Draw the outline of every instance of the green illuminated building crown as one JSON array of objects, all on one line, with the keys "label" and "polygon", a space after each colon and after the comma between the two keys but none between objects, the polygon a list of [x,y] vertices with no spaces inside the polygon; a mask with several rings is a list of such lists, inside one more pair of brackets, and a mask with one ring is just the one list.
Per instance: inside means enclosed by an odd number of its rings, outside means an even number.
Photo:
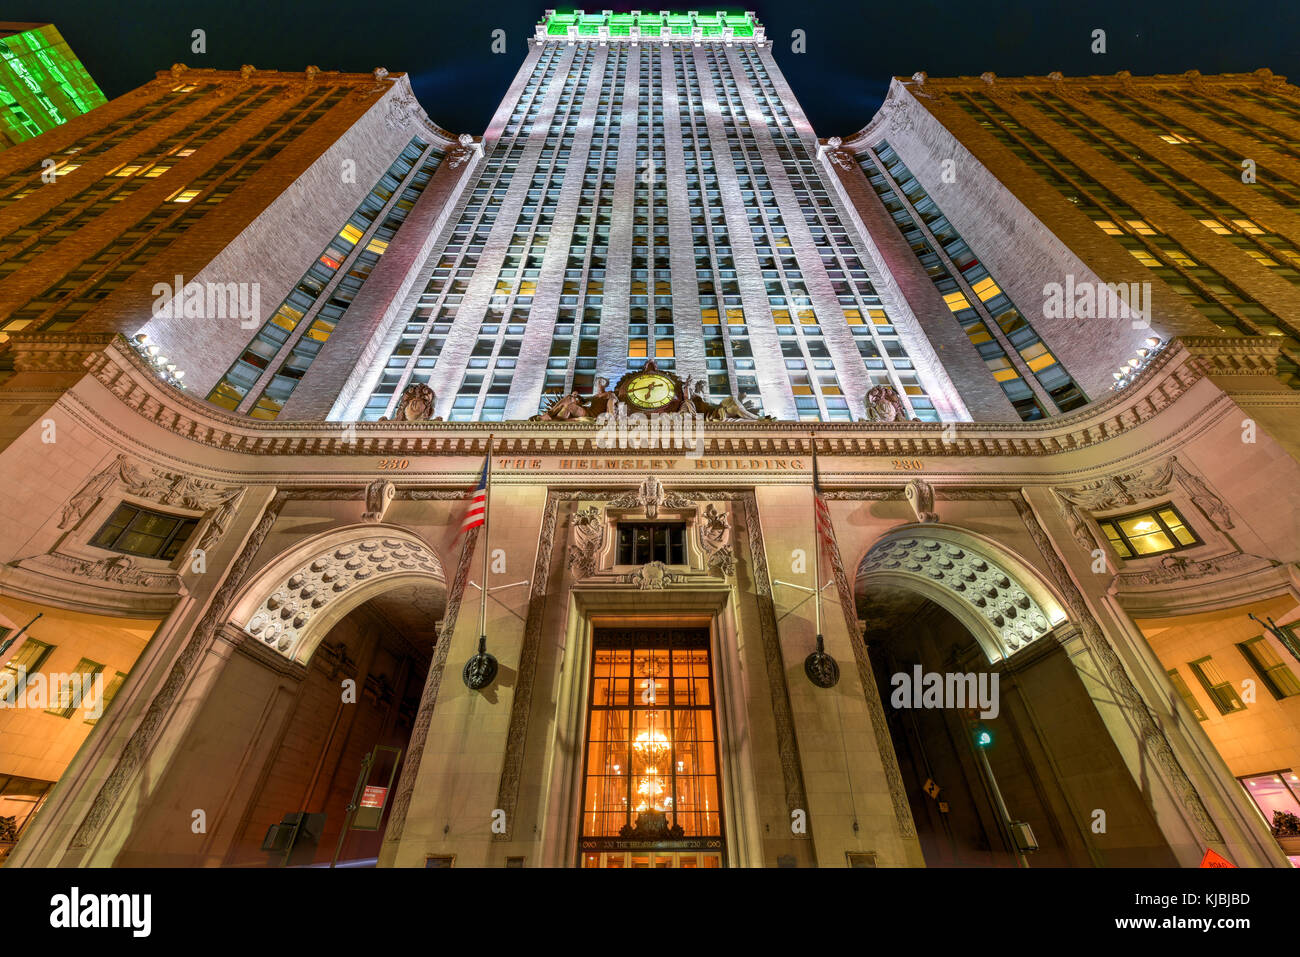
[{"label": "green illuminated building crown", "polygon": [[106,102],[105,96],[74,54],[57,29],[49,24],[0,22],[0,149],[34,137]]},{"label": "green illuminated building crown", "polygon": [[610,11],[587,13],[581,10],[566,12],[547,10],[542,21],[537,25],[535,36],[538,41],[636,41],[650,39],[669,41],[686,41],[765,42],[764,29],[751,11],[736,13],[720,11],[710,13],[661,11],[656,13],[636,11],[629,13],[614,13]]}]

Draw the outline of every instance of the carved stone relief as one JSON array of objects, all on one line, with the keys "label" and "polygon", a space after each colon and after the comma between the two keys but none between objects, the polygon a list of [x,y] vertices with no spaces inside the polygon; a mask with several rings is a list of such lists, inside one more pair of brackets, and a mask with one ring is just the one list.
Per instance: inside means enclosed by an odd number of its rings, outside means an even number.
[{"label": "carved stone relief", "polygon": [[576,511],[571,520],[575,540],[569,547],[567,568],[581,578],[592,576],[598,571],[598,559],[605,543],[607,523],[603,509],[593,505]]},{"label": "carved stone relief", "polygon": [[309,622],[333,601],[353,587],[369,580],[419,571],[442,579],[443,575],[439,560],[421,544],[411,540],[377,538],[353,544],[342,545],[302,566],[276,587],[250,617],[245,629],[249,634],[291,658],[295,657],[299,643]]},{"label": "carved stone relief", "polygon": [[1015,579],[991,559],[971,549],[946,542],[917,536],[886,541],[873,547],[864,558],[858,572],[859,578],[874,571],[888,571],[908,573],[922,577],[942,587],[984,619],[996,630],[1005,653],[1011,654],[1046,634],[1052,626],[1043,610]]},{"label": "carved stone relief", "polygon": [[657,518],[659,508],[680,509],[693,507],[694,499],[684,496],[679,493],[667,491],[659,480],[649,475],[641,484],[637,491],[618,496],[609,500],[608,504],[610,508],[628,508],[643,507],[646,519]]}]

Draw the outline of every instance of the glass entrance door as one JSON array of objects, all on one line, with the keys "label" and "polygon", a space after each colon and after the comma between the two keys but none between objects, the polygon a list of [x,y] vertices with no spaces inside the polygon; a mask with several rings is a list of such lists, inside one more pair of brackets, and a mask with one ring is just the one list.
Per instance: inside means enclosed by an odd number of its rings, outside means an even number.
[{"label": "glass entrance door", "polygon": [[580,847],[582,867],[720,867],[722,862],[723,818],[720,802],[714,699],[708,629],[637,629],[599,628],[595,630],[587,729]]},{"label": "glass entrance door", "polygon": [[582,867],[590,868],[722,868],[721,854],[717,852],[675,851],[632,852],[628,851],[606,851],[602,852],[585,852],[582,856]]}]

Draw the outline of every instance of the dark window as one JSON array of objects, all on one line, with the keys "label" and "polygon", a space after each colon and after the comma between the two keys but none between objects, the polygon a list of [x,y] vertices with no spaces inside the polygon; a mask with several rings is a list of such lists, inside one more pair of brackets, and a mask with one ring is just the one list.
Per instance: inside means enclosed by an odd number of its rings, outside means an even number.
[{"label": "dark window", "polygon": [[618,526],[617,539],[617,563],[623,565],[640,565],[653,561],[659,561],[669,565],[685,565],[685,523],[660,524],[642,523],[623,523]]},{"label": "dark window", "polygon": [[198,519],[164,514],[122,502],[90,543],[106,549],[149,558],[156,558],[169,561],[175,557],[198,524]]},{"label": "dark window", "polygon": [[29,637],[22,643],[0,671],[0,675],[7,673],[10,677],[6,680],[0,679],[0,693],[12,687],[14,696],[22,694],[28,677],[38,671],[53,650],[53,646]]},{"label": "dark window", "polygon": [[[51,707],[46,712],[68,719],[81,708],[91,709],[102,702],[96,701],[97,696],[94,689],[94,678],[104,670],[105,665],[82,657],[72,674],[62,676],[57,685],[51,679],[50,700]],[[58,696],[55,700],[56,687]]]},{"label": "dark window", "polygon": [[1275,698],[1280,699],[1300,694],[1300,683],[1292,671],[1261,635],[1239,644],[1238,647]]},{"label": "dark window", "polygon": [[1174,551],[1202,544],[1173,505],[1165,504],[1141,512],[1097,520],[1100,527],[1119,556],[1128,559]]},{"label": "dark window", "polygon": [[1210,656],[1208,656],[1188,664],[1221,714],[1228,714],[1245,709],[1232,684],[1224,677]]},{"label": "dark window", "polygon": [[1208,717],[1204,710],[1193,696],[1189,687],[1176,669],[1170,669],[1168,673],[1170,680],[1179,696],[1199,721],[1205,721]]}]

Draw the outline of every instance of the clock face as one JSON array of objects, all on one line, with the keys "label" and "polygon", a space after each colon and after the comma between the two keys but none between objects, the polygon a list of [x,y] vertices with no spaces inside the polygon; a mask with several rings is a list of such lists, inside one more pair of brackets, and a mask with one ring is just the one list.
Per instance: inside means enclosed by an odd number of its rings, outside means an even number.
[{"label": "clock face", "polygon": [[676,386],[672,379],[660,373],[646,372],[635,375],[627,382],[625,392],[628,403],[642,409],[651,410],[661,408],[677,399]]}]

